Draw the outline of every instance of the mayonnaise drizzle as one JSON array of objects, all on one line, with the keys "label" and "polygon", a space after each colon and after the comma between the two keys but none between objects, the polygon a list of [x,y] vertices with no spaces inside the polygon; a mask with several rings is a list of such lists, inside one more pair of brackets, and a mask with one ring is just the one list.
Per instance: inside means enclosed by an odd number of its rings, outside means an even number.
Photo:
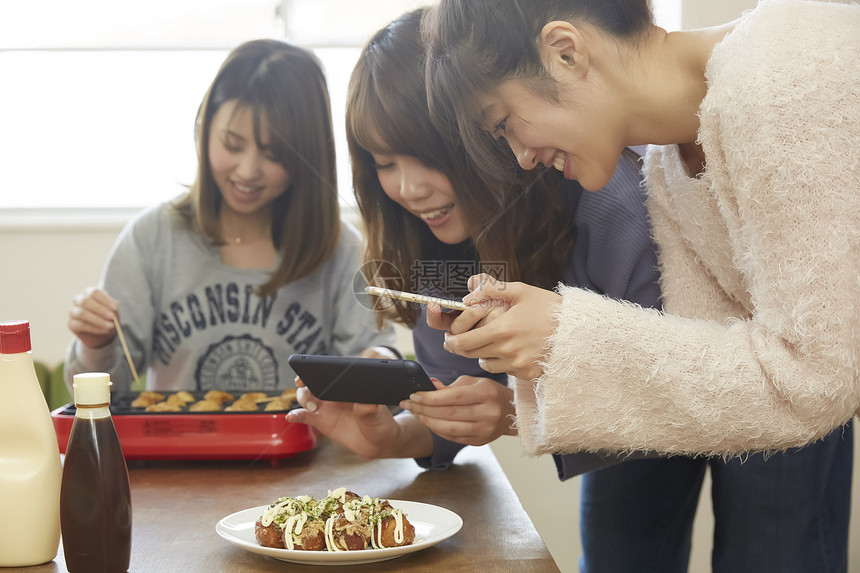
[{"label": "mayonnaise drizzle", "polygon": [[333,529],[334,521],[337,515],[333,515],[327,519],[325,525],[325,540],[327,549],[331,551],[344,551],[336,545],[333,534]]},{"label": "mayonnaise drizzle", "polygon": [[[398,544],[402,544],[404,540],[404,530],[402,510],[397,509],[393,509],[390,514],[395,520],[394,541]],[[385,548],[382,541],[382,529],[384,519],[378,519],[376,523],[376,535],[371,535],[371,543],[374,548],[379,549]]]},{"label": "mayonnaise drizzle", "polygon": [[284,501],[278,503],[266,509],[261,518],[261,524],[265,527],[270,526],[276,516],[282,513],[294,513],[295,500],[291,498],[285,498]]},{"label": "mayonnaise drizzle", "polygon": [[395,525],[394,538],[396,543],[402,544],[404,540],[404,535],[403,516],[401,510],[394,510],[392,514],[395,520]]},{"label": "mayonnaise drizzle", "polygon": [[294,548],[293,534],[298,536],[302,533],[304,526],[308,519],[308,516],[306,512],[302,512],[292,516],[286,521],[284,528],[284,538],[285,548],[292,551]]},{"label": "mayonnaise drizzle", "polygon": [[381,539],[382,529],[382,520],[378,520],[376,524],[376,535],[371,534],[371,544],[374,549],[378,549],[383,548]]}]

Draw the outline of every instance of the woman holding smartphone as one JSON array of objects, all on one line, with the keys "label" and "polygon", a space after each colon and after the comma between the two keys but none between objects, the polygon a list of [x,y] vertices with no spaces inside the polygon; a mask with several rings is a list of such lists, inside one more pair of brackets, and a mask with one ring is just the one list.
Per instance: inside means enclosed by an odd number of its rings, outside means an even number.
[{"label": "woman holding smartphone", "polygon": [[[560,281],[645,306],[660,307],[656,257],[641,193],[638,155],[632,150],[624,151],[607,186],[598,193],[587,193],[574,183],[558,182],[558,173],[535,174],[530,186],[504,185],[493,187],[477,178],[461,154],[431,127],[420,64],[423,48],[417,36],[421,11],[405,15],[376,34],[361,55],[349,88],[347,125],[356,194],[367,229],[370,282],[378,286],[449,298],[464,293],[467,270],[504,262],[509,277],[552,287]],[[634,459],[582,475],[581,531],[583,571],[687,571],[692,525],[703,477],[709,467],[714,475],[719,530],[714,553],[723,564],[751,563],[735,571],[753,571],[763,547],[765,557],[794,543],[809,524],[808,517],[821,500],[846,501],[837,478],[829,482],[830,455],[843,444],[836,434],[818,447],[764,461],[759,455],[745,462],[677,456],[664,459]],[[483,445],[504,434],[515,434],[513,396],[505,376],[485,372],[476,361],[443,351],[443,332],[427,327],[424,306],[380,299],[380,316],[411,326],[417,361],[439,382],[437,391],[418,394],[407,411],[393,416],[386,407],[322,401],[300,388],[298,398],[305,409],[290,412],[288,420],[306,422],[365,457],[414,457],[423,468],[448,468],[464,444]],[[618,461],[615,456],[553,455],[561,480]],[[825,525],[838,529],[849,508],[846,502]],[[775,510],[788,515],[777,529],[767,522]],[[808,503],[797,501],[800,492],[808,496],[811,482],[820,490]],[[748,505],[750,495],[762,498],[754,511]],[[560,512],[573,513],[560,499]]]},{"label": "woman holding smartphone", "polygon": [[[431,312],[432,324],[447,329],[446,348],[480,361],[487,370],[515,375],[519,433],[527,450],[534,453],[602,449],[735,456],[758,450],[781,451],[807,444],[818,447],[836,434],[846,436],[826,465],[814,470],[842,492],[834,499],[814,482],[800,486],[785,504],[800,500],[811,506],[802,535],[782,538],[785,551],[759,550],[760,571],[844,571],[851,464],[849,423],[860,403],[860,249],[860,163],[858,87],[860,83],[860,6],[798,1],[764,1],[737,21],[713,28],[668,33],[653,24],[647,0],[440,0],[426,24],[429,96],[436,124],[461,134],[470,159],[485,172],[510,172],[513,161],[527,169],[552,167],[596,192],[609,177],[620,150],[631,144],[651,144],[645,162],[649,211],[659,249],[664,313],[619,303],[580,288],[560,288],[558,293],[519,284],[474,279],[469,300],[494,300],[510,307],[489,324],[474,328],[484,313],[478,304],[453,321]],[[776,532],[787,520],[771,518],[760,530]],[[808,474],[788,467],[786,485]],[[751,494],[741,502],[754,509],[761,499]],[[826,521],[836,529],[818,529]]]},{"label": "woman holding smartphone", "polygon": [[[653,143],[646,160],[648,206],[660,252],[665,315],[621,305],[576,288],[563,290],[563,295],[510,285],[486,285],[480,296],[512,301],[511,311],[486,328],[464,333],[480,318],[478,309],[458,321],[446,343],[452,350],[480,359],[492,371],[507,371],[523,380],[524,403],[534,404],[542,438],[536,447],[654,449],[674,453],[731,455],[753,450],[779,450],[812,442],[851,419],[860,402],[860,316],[856,302],[860,297],[860,213],[857,85],[860,81],[860,6],[794,0],[762,2],[736,22],[708,29],[668,33],[653,24],[647,1],[441,0],[427,20],[429,94],[435,119],[460,131],[471,160],[488,172],[510,172],[513,160],[526,169],[549,165],[594,191],[610,177],[619,153],[626,145]],[[623,376],[607,385],[607,376],[621,361],[628,364]]]},{"label": "woman holding smartphone", "polygon": [[[659,297],[654,255],[639,189],[639,156],[631,150],[619,164],[618,177],[603,196],[588,196],[574,183],[564,183],[556,176],[526,177],[529,184],[500,187],[498,201],[486,201],[486,187],[430,124],[420,63],[423,51],[419,36],[420,11],[415,10],[376,33],[365,48],[352,75],[347,103],[347,137],[351,152],[355,193],[366,227],[365,272],[370,285],[448,298],[465,295],[469,272],[489,263],[502,265],[507,275],[549,287],[566,278],[616,296],[632,298],[645,305],[656,305]],[[503,434],[511,434],[512,396],[503,376],[487,374],[476,362],[442,351],[442,333],[427,326],[424,305],[376,298],[379,321],[396,320],[412,329],[417,360],[438,383],[440,390],[430,393],[433,407],[416,416],[406,413],[393,419],[386,408],[323,402],[300,390],[299,399],[310,411],[291,412],[289,419],[311,423],[368,457],[416,457],[426,467],[447,467],[463,444],[484,444]],[[624,233],[614,233],[609,224],[599,224],[621,212],[639,220]],[[517,233],[531,233],[527,244],[514,239]],[[515,208],[500,208],[515,195]],[[571,188],[565,194],[557,191],[559,183]]]}]

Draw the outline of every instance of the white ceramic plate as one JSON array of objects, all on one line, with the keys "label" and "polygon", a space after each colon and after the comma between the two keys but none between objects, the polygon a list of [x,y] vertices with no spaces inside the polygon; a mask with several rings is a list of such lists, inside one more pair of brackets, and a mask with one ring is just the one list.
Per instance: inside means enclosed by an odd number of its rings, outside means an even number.
[{"label": "white ceramic plate", "polygon": [[436,544],[458,532],[462,526],[462,519],[455,513],[437,506],[416,502],[389,500],[394,507],[402,510],[415,528],[416,537],[413,544],[402,547],[339,552],[329,551],[306,551],[279,549],[264,547],[257,543],[254,529],[256,521],[268,506],[262,506],[251,508],[234,513],[223,518],[216,524],[216,532],[224,539],[248,551],[292,563],[329,565],[351,565],[377,562],[391,559],[427,548]]}]

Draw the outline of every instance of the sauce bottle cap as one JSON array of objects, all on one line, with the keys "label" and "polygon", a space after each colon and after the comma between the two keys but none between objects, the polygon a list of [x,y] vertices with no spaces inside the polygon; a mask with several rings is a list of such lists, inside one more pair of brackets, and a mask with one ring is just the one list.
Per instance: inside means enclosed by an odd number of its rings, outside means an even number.
[{"label": "sauce bottle cap", "polygon": [[29,321],[21,320],[0,322],[0,354],[16,354],[31,351],[31,346]]},{"label": "sauce bottle cap", "polygon": [[73,378],[74,401],[76,405],[95,405],[108,404],[110,401],[110,388],[112,384],[110,380],[110,375],[106,373],[97,372],[77,374]]}]

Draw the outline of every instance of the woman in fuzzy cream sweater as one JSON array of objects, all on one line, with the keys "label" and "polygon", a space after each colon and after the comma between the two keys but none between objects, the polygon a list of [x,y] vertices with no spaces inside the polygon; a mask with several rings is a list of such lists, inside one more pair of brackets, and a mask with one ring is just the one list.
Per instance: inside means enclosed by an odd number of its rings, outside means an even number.
[{"label": "woman in fuzzy cream sweater", "polygon": [[[472,281],[469,299],[493,303],[473,306],[453,321],[432,309],[428,321],[448,330],[446,348],[464,356],[481,358],[484,368],[516,375],[517,426],[526,449],[533,453],[590,450],[654,450],[666,453],[725,455],[780,450],[812,442],[851,419],[860,402],[860,6],[792,0],[767,0],[735,22],[715,28],[668,34],[639,17],[647,2],[623,2],[442,0],[426,23],[429,97],[438,122],[455,122],[473,161],[489,173],[501,171],[499,148],[507,144],[522,167],[553,166],[588,189],[598,189],[610,178],[620,150],[628,145],[652,143],[646,158],[648,205],[660,254],[664,308],[663,313],[608,299],[581,289],[560,287],[557,294],[514,283]],[[420,395],[404,406],[420,412]],[[491,312],[495,319],[473,329],[476,322]],[[610,18],[621,33],[606,32]],[[503,144],[494,148],[487,131]]]}]

